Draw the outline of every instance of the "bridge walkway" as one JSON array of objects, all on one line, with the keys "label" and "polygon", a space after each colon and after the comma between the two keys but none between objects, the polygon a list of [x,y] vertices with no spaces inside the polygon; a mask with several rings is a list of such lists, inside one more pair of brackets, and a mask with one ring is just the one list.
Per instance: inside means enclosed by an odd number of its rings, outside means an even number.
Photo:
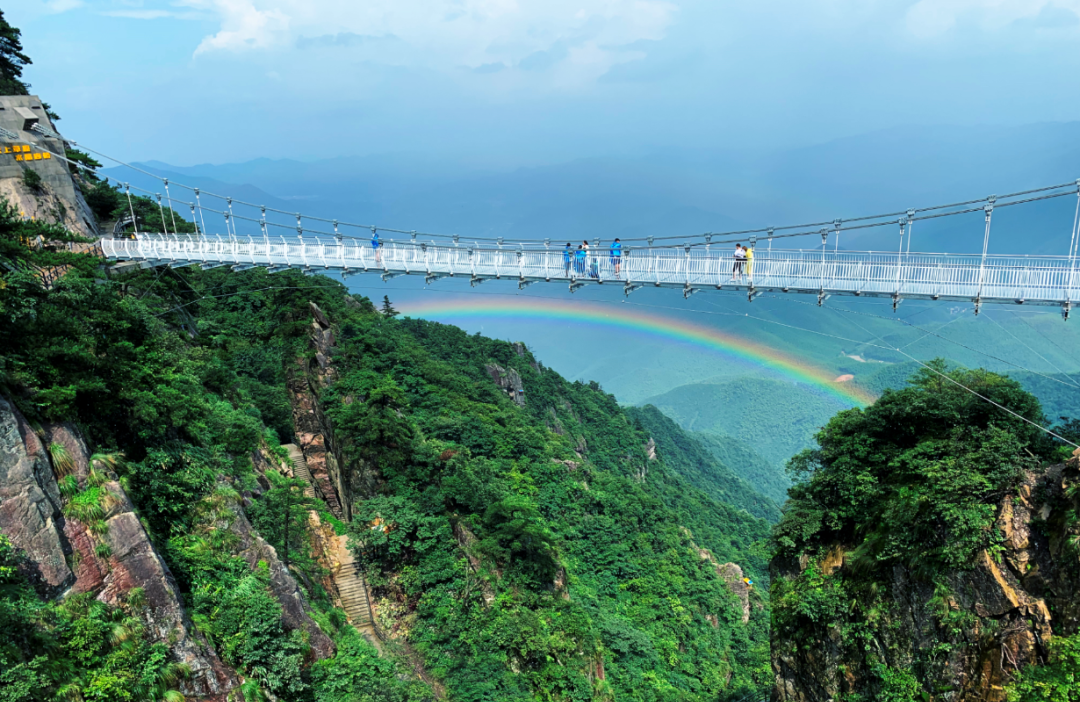
[{"label": "bridge walkway", "polygon": [[893,298],[894,304],[904,298],[963,301],[976,304],[997,303],[1061,306],[1067,314],[1080,289],[1076,256],[1013,256],[930,253],[757,249],[752,262],[738,266],[727,249],[705,246],[629,248],[619,258],[600,250],[579,257],[575,250],[568,261],[563,250],[542,248],[508,248],[412,243],[386,243],[376,249],[357,240],[287,239],[142,234],[136,239],[104,239],[101,246],[109,258],[147,261],[154,265],[218,267],[230,265],[234,271],[262,267],[272,273],[295,268],[307,273],[334,272],[347,276],[366,272],[380,275],[385,280],[401,275],[423,275],[429,283],[445,277],[463,277],[475,285],[494,278],[515,281],[522,287],[539,282],[568,284],[571,292],[587,284],[615,284],[628,294],[645,286],[681,289],[685,297],[702,290],[732,290],[745,292],[750,299],[764,292],[817,294],[819,303],[831,295],[844,295]]}]

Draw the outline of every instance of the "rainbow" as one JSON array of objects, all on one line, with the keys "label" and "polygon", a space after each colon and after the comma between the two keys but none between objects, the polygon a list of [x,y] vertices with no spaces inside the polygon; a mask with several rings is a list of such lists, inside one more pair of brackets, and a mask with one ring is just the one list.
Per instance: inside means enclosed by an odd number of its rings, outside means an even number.
[{"label": "rainbow", "polygon": [[796,357],[730,333],[701,325],[634,309],[586,302],[577,303],[555,299],[540,299],[506,298],[479,300],[442,300],[433,302],[401,303],[402,313],[409,316],[441,321],[461,319],[507,318],[519,321],[529,319],[607,327],[688,344],[717,354],[725,358],[763,369],[784,380],[808,385],[846,406],[864,406],[873,402],[876,397],[852,383],[836,382],[834,374],[824,368],[809,364]]}]

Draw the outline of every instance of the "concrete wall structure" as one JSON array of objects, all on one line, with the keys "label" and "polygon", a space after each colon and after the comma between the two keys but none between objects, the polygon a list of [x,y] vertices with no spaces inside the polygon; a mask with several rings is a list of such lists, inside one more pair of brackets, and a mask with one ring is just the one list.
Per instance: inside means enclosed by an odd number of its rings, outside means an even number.
[{"label": "concrete wall structure", "polygon": [[[35,123],[56,132],[40,98],[36,96],[0,96],[0,127],[16,134],[19,140],[0,138],[0,197],[12,204],[25,216],[52,221],[85,234],[94,235],[98,233],[94,219],[74,181],[68,165],[61,157],[66,153],[63,140],[43,136],[31,130]],[[31,191],[22,184],[25,170],[32,170],[41,176],[43,187],[40,191]]]}]

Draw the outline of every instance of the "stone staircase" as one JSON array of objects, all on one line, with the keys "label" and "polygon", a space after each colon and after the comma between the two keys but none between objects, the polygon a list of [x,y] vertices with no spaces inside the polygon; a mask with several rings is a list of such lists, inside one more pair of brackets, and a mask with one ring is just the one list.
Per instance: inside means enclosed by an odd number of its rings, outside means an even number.
[{"label": "stone staircase", "polygon": [[313,485],[313,481],[304,456],[302,450],[294,444],[287,444],[282,446],[287,450],[294,472],[294,476],[305,481],[306,486],[304,490],[305,496],[309,498],[315,498],[316,494]]},{"label": "stone staircase", "polygon": [[335,574],[335,580],[342,604],[350,622],[359,629],[374,628],[372,620],[372,610],[367,587],[363,577],[356,565],[352,554],[347,547],[347,536],[340,536],[337,541],[335,557],[340,566]]},{"label": "stone staircase", "polygon": [[[378,633],[372,620],[372,608],[366,583],[355,562],[353,555],[347,546],[347,536],[339,536],[335,542],[333,558],[339,565],[334,574],[335,582],[342,606],[350,623],[367,635],[378,648]],[[294,444],[287,444],[282,446],[287,450],[296,478],[306,481],[305,496],[312,498],[316,496],[313,485],[313,481],[302,450]]]}]

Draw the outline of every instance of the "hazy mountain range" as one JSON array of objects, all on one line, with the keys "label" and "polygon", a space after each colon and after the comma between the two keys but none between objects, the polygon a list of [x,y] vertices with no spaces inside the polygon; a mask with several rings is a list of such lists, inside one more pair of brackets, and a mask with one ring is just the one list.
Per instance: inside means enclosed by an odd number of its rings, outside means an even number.
[{"label": "hazy mountain range", "polygon": [[[277,156],[236,164],[178,167],[156,161],[142,164],[148,171],[207,190],[290,211],[366,224],[468,236],[566,239],[695,235],[704,232],[845,218],[980,197],[1070,181],[1080,177],[1080,122],[1002,127],[909,127],[876,132],[796,149],[776,151],[665,151],[630,157],[593,158],[500,171],[483,171],[458,163],[400,154],[307,161],[290,159],[287,147]],[[1002,210],[992,241],[992,251],[1066,254],[1075,202],[1064,198],[1049,204],[1027,206],[1023,218]],[[979,250],[982,239],[982,216],[976,213],[956,222],[919,224],[913,242],[916,250]],[[842,235],[841,248],[892,249],[897,232],[885,228]],[[106,174],[160,192],[153,180],[125,169],[107,169]],[[799,245],[813,248],[818,242],[809,238]]]}]

